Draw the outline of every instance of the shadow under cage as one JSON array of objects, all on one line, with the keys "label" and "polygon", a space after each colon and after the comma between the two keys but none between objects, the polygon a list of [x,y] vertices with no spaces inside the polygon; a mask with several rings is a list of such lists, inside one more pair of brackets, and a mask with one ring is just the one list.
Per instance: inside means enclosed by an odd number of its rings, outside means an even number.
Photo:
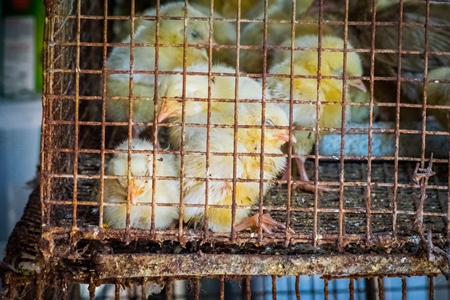
[{"label": "shadow under cage", "polygon": [[421,297],[435,298],[448,296],[449,210],[448,136],[449,72],[448,16],[450,5],[444,1],[356,1],[352,0],[254,1],[91,1],[75,0],[71,1],[46,1],[43,110],[40,179],[31,196],[22,218],[11,235],[2,264],[3,297],[13,299],[20,297],[79,299],[138,298],[149,299],[309,299],[324,298],[375,299],[417,297],[414,281],[423,283]]}]

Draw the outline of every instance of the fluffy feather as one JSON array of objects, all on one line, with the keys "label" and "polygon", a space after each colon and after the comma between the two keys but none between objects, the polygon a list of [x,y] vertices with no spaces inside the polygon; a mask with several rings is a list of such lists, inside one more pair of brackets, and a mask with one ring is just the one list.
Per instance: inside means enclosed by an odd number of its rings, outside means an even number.
[{"label": "fluffy feather", "polygon": [[[185,131],[185,141],[199,133],[204,134],[205,128],[192,127],[193,124],[207,124],[208,102],[210,105],[210,124],[221,125],[229,125],[234,124],[234,106],[236,78],[236,73],[235,69],[221,65],[214,65],[211,69],[211,73],[220,73],[220,76],[212,76],[210,80],[211,82],[211,98],[219,101],[212,101],[208,100],[208,64],[198,64],[187,68],[186,72],[200,72],[206,75],[186,75],[186,85],[184,105]],[[181,101],[183,93],[183,75],[168,75],[161,78],[160,88],[161,106],[159,113],[158,122],[161,122],[167,118],[173,123],[180,124],[182,120],[182,113],[183,105]],[[263,96],[263,89],[261,83],[247,77],[239,77],[238,99],[262,100]],[[170,141],[173,148],[180,149],[182,129],[181,125],[175,126],[169,128]]]},{"label": "fluffy feather", "polygon": [[[183,47],[177,45],[184,44],[184,20],[176,20],[160,19],[159,43],[169,46],[159,47],[158,71],[171,71],[176,68],[183,66]],[[109,74],[107,78],[107,119],[113,121],[128,121],[129,117],[129,74]],[[145,46],[134,46],[134,62],[133,67],[134,71],[155,71],[155,63],[156,21],[141,20],[136,27],[134,38],[134,43],[149,43]],[[152,122],[154,114],[154,104],[153,99],[155,79],[154,74],[133,74],[133,121],[140,122]],[[209,25],[208,21],[189,20],[187,26],[187,44],[209,44]],[[107,62],[107,70],[113,70],[130,71],[130,46],[123,46],[113,48]],[[185,16],[185,3],[177,2],[162,6],[160,10],[160,16]],[[186,49],[186,62],[188,66],[201,61],[207,61],[207,54],[205,49],[198,49],[190,47]],[[187,10],[187,17],[206,17],[201,13],[188,5]],[[114,96],[122,96],[120,100],[110,99]],[[128,37],[123,43],[130,43],[130,37]],[[150,9],[149,13],[156,12]]]},{"label": "fluffy feather", "polygon": [[[104,206],[104,218],[105,222],[109,227],[116,228],[124,228],[126,223],[126,202],[130,201],[130,226],[136,228],[150,229],[152,210],[152,206],[141,206],[138,204],[152,203],[153,180],[153,146],[150,142],[140,139],[132,139],[132,146],[130,178],[127,178],[128,172],[128,141],[124,141],[115,149],[124,151],[125,152],[116,153],[110,161],[105,174],[109,176],[121,176],[120,178],[114,179],[105,179],[104,194],[104,199],[105,203],[117,203],[121,204],[117,206]],[[158,204],[179,204],[180,197],[179,192],[180,185],[178,180],[157,179],[155,189],[155,229],[165,229],[175,220],[179,218],[179,209],[176,205],[170,206],[158,206]],[[179,163],[175,156],[170,154],[157,154],[156,159],[156,176],[179,176]],[[143,150],[147,152],[133,153],[133,151]],[[130,193],[131,199],[128,199],[128,192]]]},{"label": "fluffy feather", "polygon": [[[358,55],[352,51],[347,54],[347,64],[344,71],[343,52],[333,52],[325,49],[343,49],[344,43],[342,39],[331,36],[323,36],[321,47],[320,76],[334,76],[338,78],[323,78],[320,82],[319,96],[317,92],[318,84],[316,77],[311,79],[298,77],[293,79],[292,94],[293,100],[312,101],[312,104],[294,104],[293,109],[293,115],[294,125],[304,127],[315,128],[318,119],[320,128],[340,128],[342,121],[342,99],[348,96],[344,89],[342,80],[343,76],[348,76],[343,71],[352,76],[361,76],[362,71]],[[318,48],[318,36],[308,35],[296,39],[294,46],[307,48],[302,50],[294,50],[293,75],[317,76],[319,71],[318,50],[313,48]],[[294,131],[297,141],[293,148],[294,152],[299,155],[304,155],[309,153],[314,145],[316,136],[314,131],[301,129]],[[270,77],[267,82],[272,98],[290,100],[290,78]],[[291,74],[291,62],[290,51],[279,51],[276,61],[280,62],[269,69],[271,74]],[[300,175],[300,179],[305,182],[298,186],[307,191],[314,190],[308,179],[304,165],[305,158],[300,157],[296,160]],[[355,79],[348,79],[346,83],[364,89],[361,80]],[[322,186],[319,191],[333,191]],[[321,103],[317,111],[316,103],[318,99]],[[353,48],[348,43],[347,48]],[[286,111],[288,106],[284,105]],[[287,177],[285,173],[284,180]]]},{"label": "fluffy feather", "polygon": [[[214,152],[233,154],[234,137],[232,128],[216,128],[211,130],[210,143],[209,168],[206,167],[206,158],[204,154],[187,154],[185,158],[185,167],[187,181],[183,192],[185,204],[197,204],[199,207],[185,207],[184,212],[185,221],[192,224],[202,222],[204,217],[205,194],[208,195],[209,205],[227,205],[226,209],[208,206],[208,227],[213,231],[227,232],[231,230],[232,212],[231,208],[233,191],[233,156],[228,156]],[[260,182],[261,156],[252,156],[248,153],[261,154],[261,129],[255,128],[239,128],[236,140],[237,145],[236,172],[236,179],[250,179],[254,182],[237,182],[234,191],[237,205],[246,206],[254,205],[260,199]],[[264,140],[264,153],[276,154],[280,156],[264,156],[263,173],[263,180],[273,180],[284,169],[285,159],[280,148],[289,138],[288,130],[271,128],[273,126],[288,126],[288,120],[284,112],[274,104],[267,104]],[[240,106],[239,119],[239,124],[248,125],[261,125],[261,102],[258,109],[255,109],[257,104],[245,105]],[[236,230],[242,230],[250,226],[258,226],[254,219],[245,221],[249,214],[250,209],[237,207],[235,218]],[[204,144],[200,140],[204,137],[190,140],[186,144],[186,151],[206,151]],[[271,232],[272,227],[285,227],[266,215],[263,219],[261,225],[264,231]],[[192,178],[209,178],[214,179],[208,183],[208,191],[204,182],[195,180]],[[263,188],[264,194],[270,186],[270,183],[264,183]]]}]

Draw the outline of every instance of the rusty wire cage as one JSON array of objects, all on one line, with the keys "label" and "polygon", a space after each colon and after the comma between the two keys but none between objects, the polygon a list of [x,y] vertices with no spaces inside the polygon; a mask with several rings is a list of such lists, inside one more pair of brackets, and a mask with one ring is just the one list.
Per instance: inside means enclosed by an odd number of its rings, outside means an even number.
[{"label": "rusty wire cage", "polygon": [[[438,14],[450,10],[450,5],[444,1],[395,1],[389,5],[382,1],[313,1],[299,14],[306,1],[184,1],[182,16],[162,15],[163,8],[173,1],[73,1],[46,1],[42,143],[40,183],[31,196],[23,217],[10,237],[2,267],[4,298],[37,297],[83,298],[78,284],[87,284],[87,297],[100,300],[98,285],[113,284],[110,297],[123,298],[122,287],[135,287],[135,293],[128,291],[128,297],[148,297],[148,285],[166,284],[163,294],[167,299],[301,298],[315,299],[313,288],[308,291],[302,283],[312,275],[322,275],[320,298],[385,299],[387,277],[398,277],[401,297],[406,299],[410,286],[407,276],[424,276],[425,298],[434,299],[439,287],[449,290],[440,273],[447,277],[450,240],[448,111],[449,107],[448,77],[427,77],[435,68],[448,66],[450,47],[447,42],[450,22]],[[271,132],[266,118],[272,105],[288,105],[287,124],[275,124],[278,130],[303,130],[313,142],[310,151],[300,154],[294,151],[292,134],[286,141],[284,152],[267,152],[271,145],[263,138]],[[151,174],[142,177],[154,186],[146,203],[132,203],[131,183],[141,178],[128,171],[124,174],[108,173],[108,163],[121,152],[128,170],[132,169],[132,155],[143,154],[152,159]],[[164,102],[162,81],[169,76],[181,76],[181,93],[173,98],[182,106],[180,122],[158,122],[158,115]],[[303,29],[316,34],[317,71],[310,74],[295,74],[295,52],[309,50],[294,43]],[[186,203],[184,187],[191,180],[208,186],[221,181],[230,186],[229,202],[217,204],[206,188],[202,201],[194,205]],[[181,49],[181,57],[169,57],[174,61],[181,61],[181,69],[167,68],[162,63],[168,44],[164,39],[164,20],[180,21],[183,40],[172,47]],[[210,171],[215,156],[231,158],[224,165],[232,171],[233,177],[187,175],[193,155],[204,157],[206,173]],[[126,68],[109,68],[109,61],[114,48],[131,49],[154,47],[153,68],[139,66],[136,52],[128,50]],[[259,130],[260,140],[254,151],[242,153],[237,137],[241,128]],[[239,103],[258,104],[262,109],[256,124],[240,124]],[[233,121],[228,124],[214,124],[212,108],[215,103],[227,103],[233,106]],[[286,159],[287,178],[265,176],[265,163],[273,158]],[[165,160],[159,155],[172,155],[180,162],[176,174],[163,176],[155,172],[157,163]],[[169,192],[174,201],[157,203],[158,183],[173,180],[182,192]],[[207,104],[206,121],[187,122],[189,101]],[[295,78],[314,79],[313,97],[296,99]],[[108,202],[108,180],[127,182],[121,203]],[[212,208],[225,210],[232,220],[227,230],[210,230],[214,215]],[[258,195],[251,203],[242,202],[237,191],[242,183],[256,183]],[[189,147],[189,131],[193,128],[205,128],[204,151]],[[231,79],[232,97],[215,97],[212,86],[223,77]],[[251,157],[258,166],[248,178],[239,177],[237,161],[243,157]],[[243,206],[248,207],[247,216],[256,215],[256,229],[235,230]],[[199,95],[189,96],[188,78],[204,75],[208,86]],[[140,131],[140,137],[162,147],[136,151],[131,149],[136,128],[150,128]],[[189,55],[195,50],[207,55],[206,71],[191,71]],[[270,94],[268,87],[275,77],[289,81],[285,99]],[[190,43],[190,20],[207,27],[203,43]],[[240,78],[247,78],[261,87],[261,97],[255,100],[240,95],[240,89],[250,84]],[[174,208],[179,214],[166,226],[158,227],[158,207]],[[137,32],[146,22],[153,24],[156,36],[153,44],[140,41]],[[302,104],[314,120],[313,125],[295,124],[294,108]],[[122,226],[113,226],[104,215],[108,207],[123,207]],[[320,123],[322,111],[326,106],[335,107],[339,125],[331,126]],[[281,54],[293,61],[287,73],[277,74],[270,69]],[[340,73],[326,73],[325,53],[340,53],[333,61],[341,61]],[[306,158],[306,169],[312,181],[299,180],[292,158]],[[339,98],[334,102],[321,97],[328,81],[338,82]],[[213,135],[221,130],[231,131],[235,137],[231,144],[217,147]],[[127,103],[118,110],[126,119],[108,117],[108,103],[121,100]],[[146,113],[151,120],[134,118],[139,112],[132,105],[147,101],[155,106]],[[203,215],[193,224],[182,218],[190,206],[203,209]],[[125,75],[125,88],[115,94],[108,91],[117,83],[108,81],[111,75]],[[139,78],[152,78],[153,92],[138,94]],[[354,52],[360,57],[362,72],[354,74],[347,63]],[[353,79],[363,81],[367,92],[356,97],[349,86]],[[181,128],[180,147],[176,150],[169,141],[172,128]],[[341,47],[325,46],[325,35],[333,35],[343,40]],[[266,213],[272,216],[278,227],[268,231],[261,226]],[[136,208],[148,211],[138,227],[134,222],[131,213]],[[287,291],[283,295],[277,276],[292,276]],[[253,25],[260,40],[250,42],[244,34]],[[329,288],[340,280],[346,280],[343,294]],[[187,8],[188,2],[202,11],[202,15],[190,16]],[[275,5],[289,8],[283,18],[273,12]],[[231,71],[213,71],[218,63],[230,65]],[[239,283],[234,292],[226,286],[233,281]],[[297,190],[307,183],[310,193]],[[432,91],[442,89],[438,101]],[[352,120],[355,114],[363,115],[362,121]],[[179,296],[180,285],[189,292]],[[125,141],[126,148],[118,151],[117,146]]]}]

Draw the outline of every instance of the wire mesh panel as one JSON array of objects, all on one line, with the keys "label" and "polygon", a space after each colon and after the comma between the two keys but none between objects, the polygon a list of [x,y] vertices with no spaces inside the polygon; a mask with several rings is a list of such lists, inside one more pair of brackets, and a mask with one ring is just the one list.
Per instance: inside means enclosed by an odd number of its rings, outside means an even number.
[{"label": "wire mesh panel", "polygon": [[[46,1],[46,17],[41,171],[39,191],[30,198],[29,211],[40,203],[40,212],[26,212],[7,249],[4,267],[25,276],[4,280],[19,283],[30,273],[38,275],[37,292],[45,290],[43,281],[51,279],[67,299],[71,283],[88,283],[88,297],[97,297],[96,285],[116,284],[105,293],[119,299],[122,287],[138,286],[134,298],[158,294],[165,284],[165,297],[177,299],[175,286],[188,286],[194,298],[201,298],[203,277],[213,278],[207,284],[218,287],[212,297],[227,299],[226,282],[238,279],[240,298],[300,299],[300,275],[323,275],[321,294],[326,298],[339,296],[329,288],[337,277],[344,277],[348,299],[376,299],[360,291],[369,290],[383,300],[385,276],[399,276],[402,298],[406,298],[408,287],[406,276],[427,276],[428,299],[434,299],[434,277],[442,272],[448,277],[449,213],[448,73],[450,4],[443,1],[358,1],[354,0],[252,1],[100,1]],[[279,292],[277,276],[289,276],[291,290]],[[16,238],[33,230],[32,247],[22,247],[28,239]]]}]

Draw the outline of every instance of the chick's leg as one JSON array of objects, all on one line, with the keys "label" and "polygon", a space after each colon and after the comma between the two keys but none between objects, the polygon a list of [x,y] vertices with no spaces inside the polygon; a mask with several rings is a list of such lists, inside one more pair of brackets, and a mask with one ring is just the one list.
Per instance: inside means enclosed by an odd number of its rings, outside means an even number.
[{"label": "chick's leg", "polygon": [[[255,215],[246,218],[242,221],[239,224],[235,225],[235,230],[239,232],[248,228],[252,228],[261,226],[262,230],[266,233],[271,234],[273,229],[282,229],[282,230],[286,229],[286,225],[273,219],[269,214],[263,214],[261,217],[261,224],[259,224],[259,214],[255,214]],[[291,233],[295,232],[291,229],[289,229]]]},{"label": "chick's leg", "polygon": [[[299,182],[293,183],[292,187],[297,189],[300,190],[311,193],[315,193],[316,191],[315,187],[313,182],[310,181],[307,174],[305,166],[305,158],[295,158],[299,173],[301,182]],[[320,196],[325,192],[337,192],[340,190],[336,188],[331,188],[322,186],[318,186],[317,191]]]}]

